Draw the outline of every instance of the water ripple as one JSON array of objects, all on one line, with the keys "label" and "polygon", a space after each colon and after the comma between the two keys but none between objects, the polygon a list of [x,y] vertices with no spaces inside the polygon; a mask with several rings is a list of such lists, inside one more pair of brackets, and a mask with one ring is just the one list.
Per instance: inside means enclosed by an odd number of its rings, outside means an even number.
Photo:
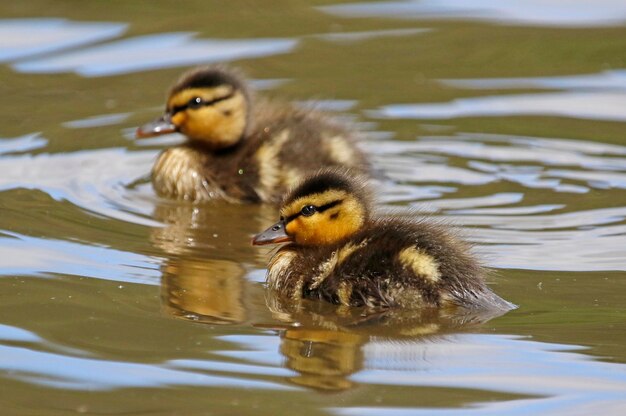
[{"label": "water ripple", "polygon": [[[136,253],[66,241],[37,238],[3,232],[4,236],[0,237],[0,250],[2,254],[0,261],[0,276],[20,275],[43,276],[50,276],[58,273],[69,275],[82,276],[123,282],[155,285],[159,284],[160,275],[158,267],[160,260]],[[30,254],[24,257],[25,252]]]},{"label": "water ripple", "polygon": [[605,92],[564,92],[491,96],[472,98],[460,98],[444,103],[412,104],[399,104],[382,106],[379,110],[370,113],[373,117],[401,119],[447,119],[463,117],[475,117],[492,116],[496,117],[528,115],[533,116],[548,116],[610,121],[626,121],[626,93],[618,91],[607,91]]},{"label": "water ripple", "polygon": [[0,345],[0,369],[5,372],[10,372],[13,378],[27,382],[61,389],[82,390],[104,390],[135,387],[196,386],[212,386],[253,389],[294,390],[293,387],[277,383],[234,376],[216,375],[172,369],[162,365],[111,361],[99,359],[75,357],[3,345]]},{"label": "water ripple", "polygon": [[[345,376],[359,385],[388,386],[438,387],[492,391],[533,396],[538,398],[495,401],[475,404],[476,408],[498,414],[496,410],[509,409],[508,414],[523,414],[532,408],[563,412],[571,410],[580,400],[608,411],[626,403],[622,394],[626,386],[626,365],[598,362],[579,352],[583,347],[568,345],[538,342],[515,336],[484,334],[454,334],[430,336],[400,340],[381,337],[370,337],[357,354],[364,360],[353,373]],[[223,352],[226,356],[263,366],[280,365],[275,351],[287,352],[280,346],[278,337],[238,335],[223,337],[242,346],[240,350]],[[380,407],[333,407],[328,410],[340,415],[419,414],[432,414],[433,409],[406,408],[380,405]],[[435,414],[467,414],[468,409],[441,408]],[[310,366],[303,367],[304,376],[315,369],[312,356]],[[324,341],[339,348],[335,338],[331,337]],[[300,359],[305,360],[307,356],[305,351],[300,351]],[[328,364],[325,359],[316,365]],[[345,363],[346,357],[340,362]]]},{"label": "water ripple", "polygon": [[0,19],[0,62],[3,62],[25,58],[40,54],[60,51],[69,48],[81,46],[112,38],[119,36],[125,32],[129,24],[121,23],[89,22],[74,22],[63,19],[56,19],[45,18],[41,19]]},{"label": "water ripple", "polygon": [[0,168],[4,173],[0,179],[0,191],[21,188],[41,190],[57,200],[65,199],[86,210],[120,220],[148,226],[160,226],[160,223],[150,219],[154,205],[149,196],[143,197],[135,191],[132,192],[126,187],[149,173],[157,152],[151,151],[140,151],[132,152],[119,148],[112,148],[69,153],[29,155],[7,155],[0,158]]},{"label": "water ripple", "polygon": [[440,82],[451,87],[471,89],[521,89],[528,88],[551,89],[580,90],[586,90],[590,89],[595,90],[601,89],[616,90],[626,90],[626,70],[621,69],[600,72],[595,74],[564,76],[540,77],[512,78],[457,79],[448,79],[440,80]]},{"label": "water ripple", "polygon": [[241,40],[195,39],[193,33],[163,33],[165,34],[148,35],[122,40],[82,50],[58,54],[50,57],[25,61],[12,65],[17,71],[29,73],[47,73],[74,72],[87,77],[108,76],[148,70],[215,62],[225,62],[238,59],[267,56],[288,52],[295,48],[299,41],[292,39],[245,39]]},{"label": "water ripple", "polygon": [[321,10],[331,14],[346,17],[378,18],[387,17],[406,19],[448,19],[475,20],[512,25],[576,27],[613,26],[622,24],[626,19],[626,7],[621,0],[598,0],[592,4],[584,0],[571,0],[566,3],[556,0],[529,0],[522,2],[495,2],[487,0],[404,0],[394,1],[342,4],[320,7]]},{"label": "water ripple", "polygon": [[48,142],[38,133],[31,133],[23,136],[12,138],[0,138],[0,155],[11,153],[17,153],[35,150],[46,146]]}]

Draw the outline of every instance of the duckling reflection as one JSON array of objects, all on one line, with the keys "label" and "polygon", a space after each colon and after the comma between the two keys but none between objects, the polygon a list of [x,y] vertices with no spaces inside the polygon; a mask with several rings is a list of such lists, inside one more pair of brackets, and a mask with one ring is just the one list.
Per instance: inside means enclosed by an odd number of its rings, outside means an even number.
[{"label": "duckling reflection", "polygon": [[248,230],[270,222],[269,215],[263,215],[264,207],[233,205],[218,201],[205,205],[196,205],[163,201],[155,208],[154,217],[165,225],[154,229],[151,234],[151,240],[154,246],[166,253],[166,258],[161,266],[161,297],[163,310],[173,317],[211,324],[239,324],[249,320],[247,294],[256,289],[244,277],[246,271],[245,264],[253,262],[256,255],[247,243],[250,234]]},{"label": "duckling reflection", "polygon": [[347,377],[361,369],[363,361],[362,345],[367,341],[367,337],[353,333],[323,329],[292,328],[284,331],[281,336],[280,353],[286,357],[288,367],[298,372],[299,376],[288,378],[295,384],[327,391],[337,391],[344,390],[354,387],[354,383]]},{"label": "duckling reflection", "polygon": [[239,262],[249,262],[258,257],[259,253],[254,251],[249,245],[250,231],[273,222],[274,210],[269,206],[264,205],[256,206],[231,204],[221,201],[215,201],[209,204],[199,205],[166,201],[159,201],[153,214],[156,220],[163,223],[165,227],[155,228],[151,235],[152,244],[169,255],[190,255],[198,257],[214,256],[220,259],[226,259]]},{"label": "duckling reflection", "polygon": [[282,298],[273,291],[267,291],[266,301],[274,319],[281,323],[274,325],[262,325],[278,330],[281,338],[280,352],[286,359],[286,365],[299,374],[289,379],[292,383],[324,391],[341,391],[356,387],[356,383],[350,379],[351,375],[363,369],[364,365],[364,349],[366,345],[379,343],[381,340],[395,342],[411,340],[434,340],[443,335],[471,330],[497,316],[504,314],[504,311],[486,311],[459,309],[455,311],[427,308],[420,310],[390,309],[382,309],[375,311],[363,308],[350,308],[307,300],[296,302]]},{"label": "duckling reflection", "polygon": [[188,258],[171,258],[164,264],[161,285],[161,298],[164,311],[175,317],[212,324],[232,324],[245,322],[247,318],[247,312],[244,303],[245,290],[244,269],[237,263],[225,260],[204,260]]}]

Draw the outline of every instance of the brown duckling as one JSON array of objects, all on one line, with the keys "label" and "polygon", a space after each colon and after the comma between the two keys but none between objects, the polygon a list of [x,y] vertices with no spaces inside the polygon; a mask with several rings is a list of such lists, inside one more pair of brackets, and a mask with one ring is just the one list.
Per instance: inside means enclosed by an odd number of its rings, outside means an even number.
[{"label": "brown duckling", "polygon": [[268,266],[267,279],[270,288],[295,300],[302,298],[322,299],[332,303],[348,306],[421,308],[426,307],[443,308],[447,307],[480,308],[508,310],[515,307],[491,291],[483,280],[485,271],[470,253],[468,245],[457,238],[442,225],[419,219],[372,215],[369,193],[364,181],[356,178],[353,174],[336,170],[324,170],[307,178],[287,195],[280,209],[280,221],[253,238],[253,245],[289,243],[276,251]]},{"label": "brown duckling", "polygon": [[365,156],[355,145],[353,135],[343,126],[315,111],[301,109],[294,106],[255,98],[241,76],[235,71],[222,67],[202,67],[185,73],[170,90],[164,116],[137,129],[137,137],[147,137],[174,132],[181,132],[189,139],[185,144],[167,149],[161,153],[152,170],[152,179],[155,190],[161,196],[195,201],[216,199],[223,199],[233,202],[269,202],[278,203],[286,191],[305,176],[323,166],[343,166],[352,168],[363,174],[368,174],[370,168]]}]

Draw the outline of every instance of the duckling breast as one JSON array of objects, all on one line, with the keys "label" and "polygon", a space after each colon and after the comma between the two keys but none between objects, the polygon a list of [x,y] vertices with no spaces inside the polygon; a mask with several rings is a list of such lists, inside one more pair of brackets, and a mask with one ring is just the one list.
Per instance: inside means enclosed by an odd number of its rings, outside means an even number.
[{"label": "duckling breast", "polygon": [[202,153],[191,147],[185,146],[179,146],[164,150],[159,156],[152,170],[152,181],[155,191],[161,196],[172,198],[196,201],[225,198],[224,193],[205,172],[206,158]]}]

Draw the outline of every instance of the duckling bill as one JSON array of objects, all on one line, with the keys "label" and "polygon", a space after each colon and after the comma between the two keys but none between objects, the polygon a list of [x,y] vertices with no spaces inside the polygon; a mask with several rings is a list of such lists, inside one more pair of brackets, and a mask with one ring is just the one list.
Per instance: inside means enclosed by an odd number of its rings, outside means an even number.
[{"label": "duckling bill", "polygon": [[262,202],[279,203],[281,197],[290,187],[321,166],[346,166],[368,176],[370,169],[366,156],[356,147],[354,136],[348,129],[317,112],[254,97],[244,79],[235,71],[222,67],[202,67],[186,73],[170,90],[164,114],[159,118],[138,128],[136,135],[140,138],[175,132],[183,133],[188,139],[185,144],[167,149],[160,154],[152,170],[152,181],[157,194],[166,197],[196,201],[222,199],[233,202]]},{"label": "duckling bill", "polygon": [[444,226],[419,219],[372,215],[370,205],[370,194],[363,181],[338,170],[325,170],[309,177],[287,195],[280,209],[280,221],[253,238],[253,245],[286,243],[271,257],[266,278],[270,288],[291,299],[310,298],[347,306],[420,308],[425,307],[443,308],[448,307],[478,308],[508,310],[516,307],[491,291],[484,281],[485,271],[469,251],[468,245],[451,234]]}]

